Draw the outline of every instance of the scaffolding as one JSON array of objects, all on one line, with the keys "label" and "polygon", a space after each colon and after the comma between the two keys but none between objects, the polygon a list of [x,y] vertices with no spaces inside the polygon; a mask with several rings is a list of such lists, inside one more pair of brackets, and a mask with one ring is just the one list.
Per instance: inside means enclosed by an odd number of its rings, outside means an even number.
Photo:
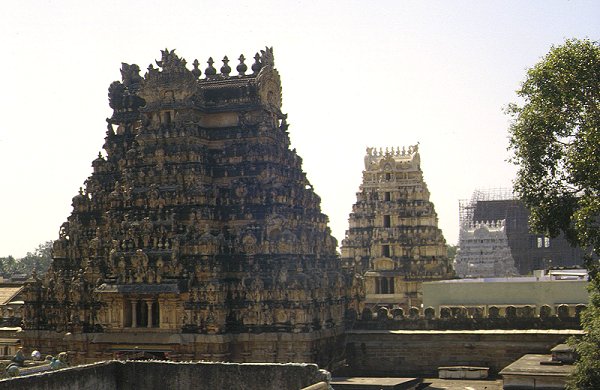
[{"label": "scaffolding", "polygon": [[[508,244],[511,250],[514,263],[520,274],[530,274],[533,270],[545,268],[549,265],[570,267],[582,264],[584,252],[579,248],[572,247],[562,236],[551,238],[546,237],[542,234],[530,232],[528,219],[530,215],[529,210],[510,188],[491,188],[489,189],[479,189],[473,192],[471,199],[465,200],[459,200],[459,245],[461,245],[463,232],[468,230],[471,225],[482,223],[490,223],[500,220],[504,220]],[[540,247],[539,242],[545,243]]]},{"label": "scaffolding", "polygon": [[471,199],[465,199],[459,200],[459,223],[461,227],[474,223],[474,213],[478,202],[485,201],[494,201],[515,200],[517,198],[512,188],[498,187],[500,188],[476,189],[473,193]]}]

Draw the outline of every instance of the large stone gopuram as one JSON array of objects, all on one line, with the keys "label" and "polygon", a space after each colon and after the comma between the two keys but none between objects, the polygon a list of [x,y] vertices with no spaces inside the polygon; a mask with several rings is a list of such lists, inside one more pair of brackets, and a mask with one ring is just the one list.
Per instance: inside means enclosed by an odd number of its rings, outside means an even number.
[{"label": "large stone gopuram", "polygon": [[419,308],[422,302],[422,282],[450,278],[455,274],[448,259],[446,242],[438,225],[438,219],[421,169],[418,145],[408,147],[379,149],[368,148],[364,161],[363,179],[349,219],[349,228],[342,243],[342,258],[347,267],[358,271],[365,276],[366,306],[397,307],[405,310],[415,307]]},{"label": "large stone gopuram", "polygon": [[73,200],[73,211],[61,228],[53,249],[53,264],[46,275],[32,277],[26,288],[23,343],[25,347],[49,353],[67,350],[73,362],[87,362],[130,355],[185,360],[198,359],[239,362],[315,362],[326,367],[338,360],[343,349],[343,321],[346,311],[357,307],[361,290],[357,279],[342,271],[326,216],[321,212],[320,201],[301,168],[301,158],[290,147],[286,117],[281,111],[281,83],[270,48],[256,55],[249,67],[241,55],[234,76],[226,56],[218,72],[211,57],[202,76],[197,59],[189,70],[185,60],[169,50],[162,51],[162,58],[141,77],[137,65],[121,64],[122,80],[111,83],[108,96],[113,113],[109,119],[104,150],[92,163],[93,172]]}]

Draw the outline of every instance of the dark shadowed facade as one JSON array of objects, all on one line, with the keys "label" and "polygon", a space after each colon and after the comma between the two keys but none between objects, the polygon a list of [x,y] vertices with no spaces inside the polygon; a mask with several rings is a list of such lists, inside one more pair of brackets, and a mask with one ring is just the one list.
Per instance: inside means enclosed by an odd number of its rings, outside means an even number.
[{"label": "dark shadowed facade", "polygon": [[582,249],[571,246],[563,236],[552,238],[530,232],[528,220],[530,214],[523,202],[517,199],[486,199],[475,202],[473,217],[473,221],[505,220],[507,240],[517,269],[521,275],[531,274],[533,270],[554,267],[582,266],[584,253]]},{"label": "dark shadowed facade", "polygon": [[51,351],[68,350],[76,362],[87,362],[140,353],[177,360],[196,359],[243,362],[315,362],[325,367],[338,360],[343,349],[343,321],[346,310],[357,307],[360,290],[350,274],[342,272],[335,243],[320,207],[320,201],[301,168],[301,159],[289,146],[286,117],[281,111],[281,83],[270,48],[256,55],[250,67],[241,55],[234,76],[226,56],[218,72],[210,58],[203,76],[196,59],[191,70],[173,51],[163,50],[161,59],[141,78],[138,65],[122,64],[122,81],[110,84],[109,101],[114,114],[109,118],[104,147],[106,152],[92,162],[93,172],[73,201],[73,212],[61,228],[53,249],[53,265],[44,277],[33,276],[26,288],[23,344],[28,347]]}]

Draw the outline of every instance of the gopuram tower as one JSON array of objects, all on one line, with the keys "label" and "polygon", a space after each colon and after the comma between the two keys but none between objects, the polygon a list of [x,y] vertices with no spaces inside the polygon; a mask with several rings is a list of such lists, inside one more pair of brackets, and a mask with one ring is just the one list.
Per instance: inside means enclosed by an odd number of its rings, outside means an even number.
[{"label": "gopuram tower", "polygon": [[226,56],[218,72],[211,57],[203,76],[196,59],[191,70],[173,51],[162,51],[162,58],[141,77],[137,65],[121,64],[122,80],[111,83],[108,96],[113,115],[109,118],[104,150],[92,163],[93,172],[73,200],[73,212],[62,226],[53,247],[53,265],[44,277],[34,276],[26,286],[23,346],[49,353],[67,350],[75,362],[88,362],[132,355],[184,360],[197,359],[242,362],[315,362],[326,367],[337,360],[342,350],[343,321],[346,310],[357,303],[360,291],[350,276],[342,271],[326,216],[321,212],[320,201],[301,168],[301,158],[290,147],[286,117],[281,111],[281,83],[270,48],[256,55],[249,70],[242,54],[234,76]]},{"label": "gopuram tower", "polygon": [[368,148],[364,160],[363,179],[349,218],[349,228],[342,243],[342,258],[347,268],[355,270],[364,275],[366,294],[365,306],[370,307],[378,306],[397,307],[407,310],[412,307],[419,308],[422,301],[422,282],[450,278],[454,275],[448,258],[446,243],[438,224],[438,219],[421,169],[418,145],[408,147],[379,149]]}]

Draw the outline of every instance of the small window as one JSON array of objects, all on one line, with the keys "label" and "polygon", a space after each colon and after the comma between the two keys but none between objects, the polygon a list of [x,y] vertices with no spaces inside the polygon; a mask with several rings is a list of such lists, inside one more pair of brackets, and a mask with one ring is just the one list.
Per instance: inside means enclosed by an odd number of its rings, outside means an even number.
[{"label": "small window", "polygon": [[164,124],[170,124],[171,122],[171,113],[168,111],[163,111],[161,117],[161,123]]},{"label": "small window", "polygon": [[389,192],[385,192],[384,195],[384,200],[386,201],[390,201],[391,199],[391,193]]},{"label": "small window", "polygon": [[537,248],[542,248],[543,246],[543,239],[542,237],[538,237],[537,240]]},{"label": "small window", "polygon": [[390,173],[386,173],[385,175],[385,179],[387,180],[391,180],[391,175]]},{"label": "small window", "polygon": [[389,292],[388,279],[386,278],[381,278],[380,280],[381,284],[381,288],[380,289],[382,294],[388,294]]},{"label": "small window", "polygon": [[374,281],[376,281],[375,286],[375,293],[378,294],[394,294],[394,278],[392,277],[386,278],[388,277],[379,277]]},{"label": "small window", "polygon": [[390,257],[390,246],[388,245],[383,245],[382,248],[382,256],[386,257]]},{"label": "small window", "polygon": [[550,246],[550,238],[548,237],[544,237],[544,246],[545,248],[549,248]]},{"label": "small window", "polygon": [[383,218],[383,227],[387,228],[391,227],[391,216],[389,215],[384,215]]}]

